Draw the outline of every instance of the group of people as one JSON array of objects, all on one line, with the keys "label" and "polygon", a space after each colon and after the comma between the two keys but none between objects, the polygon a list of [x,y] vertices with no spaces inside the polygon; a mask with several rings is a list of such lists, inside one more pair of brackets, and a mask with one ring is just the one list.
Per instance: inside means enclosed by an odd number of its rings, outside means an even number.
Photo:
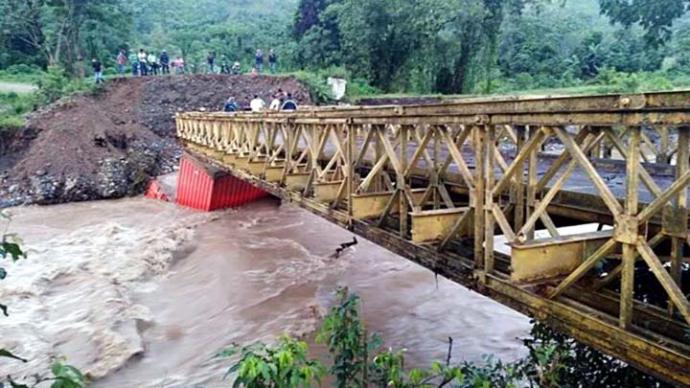
[{"label": "group of people", "polygon": [[[281,88],[273,95],[273,99],[268,107],[268,111],[296,111],[298,107],[291,93],[285,93]],[[266,110],[266,103],[262,98],[255,94],[254,97],[250,102],[249,107],[252,112],[261,112]],[[223,111],[228,112],[236,112],[242,110],[233,97],[229,97],[225,104],[224,103]]]},{"label": "group of people", "polygon": [[[128,55],[124,49],[119,52],[116,58],[117,68],[118,74],[122,76],[128,71],[128,65],[131,69],[131,75],[136,76],[161,75],[170,74],[172,69],[175,74],[184,74],[186,71],[184,58],[178,56],[172,60],[166,50],[157,55],[142,48],[137,52],[133,52]],[[223,57],[220,67],[216,66],[216,52],[210,51],[206,59],[207,63],[206,73],[215,74],[215,73],[239,75],[242,71],[240,62],[236,61],[230,66],[225,57]],[[262,50],[258,49],[255,54],[254,63],[250,74],[255,75],[261,74],[264,70],[264,54]],[[94,58],[91,65],[93,69],[95,82],[98,84],[104,82],[103,75],[103,65],[98,59]],[[270,72],[274,74],[277,72],[277,55],[271,48],[267,56],[267,61]]]},{"label": "group of people", "polygon": [[137,53],[133,53],[127,56],[125,50],[121,50],[116,59],[119,74],[124,75],[127,70],[127,64],[131,65],[131,73],[135,76],[141,76],[165,74],[170,74],[171,66],[178,75],[184,73],[184,59],[178,57],[172,61],[166,50],[164,50],[158,55],[151,52],[146,52],[143,48]]},{"label": "group of people", "polygon": [[[255,65],[253,71],[259,74],[263,73],[264,63],[264,54],[261,49],[257,49],[255,56]],[[277,70],[277,56],[272,48],[270,50],[268,56],[268,60],[269,68],[270,72],[274,74]]]},{"label": "group of people", "polygon": [[[222,74],[232,74],[237,75],[241,73],[241,65],[239,61],[235,61],[231,67],[224,56],[220,67],[216,67],[216,55],[215,51],[210,51],[206,59],[207,66],[206,71],[212,74],[218,71]],[[264,54],[261,49],[257,49],[255,56],[254,66],[249,74],[256,75],[261,74],[264,69]],[[270,49],[268,56],[268,63],[270,72],[274,75],[277,71],[277,56],[273,49]]]}]

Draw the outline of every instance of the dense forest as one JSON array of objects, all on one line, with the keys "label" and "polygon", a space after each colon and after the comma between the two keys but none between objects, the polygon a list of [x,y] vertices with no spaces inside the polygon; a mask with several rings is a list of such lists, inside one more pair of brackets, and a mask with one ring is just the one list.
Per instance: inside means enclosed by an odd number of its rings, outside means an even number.
[{"label": "dense forest", "polygon": [[203,71],[204,58],[211,51],[216,52],[220,61],[240,61],[246,71],[252,65],[254,50],[274,48],[278,55],[280,72],[303,71],[343,75],[382,92],[433,93],[480,93],[596,85],[620,85],[628,89],[666,89],[690,83],[690,18],[687,14],[689,0],[377,0],[167,0],[150,5],[134,0],[0,0],[0,68],[14,72],[59,65],[75,76],[84,74],[85,61],[97,56],[111,68],[120,48],[131,51],[143,48],[156,52],[166,49],[174,56],[182,56],[197,71]]}]

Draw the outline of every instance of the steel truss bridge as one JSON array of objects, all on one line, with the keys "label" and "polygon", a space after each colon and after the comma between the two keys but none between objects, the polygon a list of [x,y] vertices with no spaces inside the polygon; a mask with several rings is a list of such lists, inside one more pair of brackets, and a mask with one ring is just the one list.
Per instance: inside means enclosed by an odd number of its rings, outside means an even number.
[{"label": "steel truss bridge", "polygon": [[282,199],[302,207],[431,270],[539,320],[591,346],[672,383],[690,386],[690,287],[688,235],[688,186],[690,182],[690,92],[575,97],[470,99],[424,106],[340,107],[308,108],[295,113],[223,113],[191,112],[177,115],[177,134],[190,153]]}]

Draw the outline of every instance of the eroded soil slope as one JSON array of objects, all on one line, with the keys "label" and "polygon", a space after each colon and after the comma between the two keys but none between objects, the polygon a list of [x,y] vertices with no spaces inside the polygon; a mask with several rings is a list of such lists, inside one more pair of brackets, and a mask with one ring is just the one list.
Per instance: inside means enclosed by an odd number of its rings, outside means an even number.
[{"label": "eroded soil slope", "polygon": [[140,193],[151,177],[173,171],[180,153],[180,148],[175,139],[174,116],[176,112],[202,109],[219,110],[228,96],[233,96],[245,107],[255,93],[267,100],[279,89],[291,92],[301,104],[309,103],[309,93],[297,80],[290,78],[208,75],[147,78],[130,78],[111,81],[106,88],[92,95],[79,95],[60,101],[33,114],[23,131],[13,134],[11,139],[5,139],[6,146],[0,158],[0,207],[31,203],[43,204],[107,198],[116,198]]}]

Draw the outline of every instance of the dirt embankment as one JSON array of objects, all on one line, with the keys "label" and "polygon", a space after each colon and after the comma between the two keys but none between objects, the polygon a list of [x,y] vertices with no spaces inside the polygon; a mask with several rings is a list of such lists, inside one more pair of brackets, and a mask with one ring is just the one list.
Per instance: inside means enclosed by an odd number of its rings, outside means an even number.
[{"label": "dirt embankment", "polygon": [[256,93],[267,100],[279,89],[292,93],[299,103],[310,103],[308,90],[293,78],[209,75],[145,78],[131,78],[112,81],[105,89],[93,95],[78,95],[58,102],[34,113],[22,131],[0,131],[3,146],[0,155],[0,207],[34,203],[44,204],[107,198],[115,198],[141,193],[150,178],[173,170],[181,151],[175,139],[174,113],[182,111],[203,109],[219,111],[228,96],[233,96],[245,107]]}]

